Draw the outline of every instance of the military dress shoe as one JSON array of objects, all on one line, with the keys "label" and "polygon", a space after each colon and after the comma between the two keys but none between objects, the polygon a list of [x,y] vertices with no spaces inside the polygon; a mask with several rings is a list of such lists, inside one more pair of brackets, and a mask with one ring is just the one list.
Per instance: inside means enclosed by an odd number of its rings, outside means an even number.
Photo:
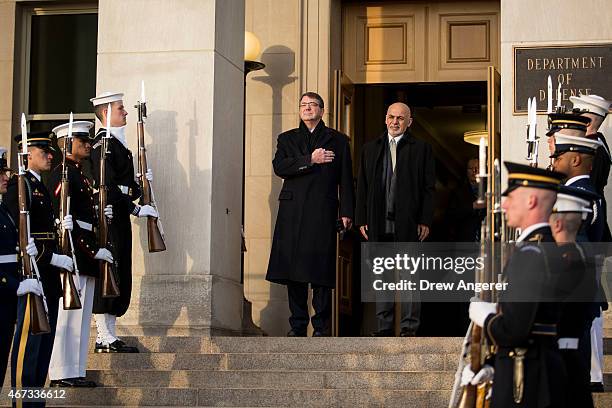
[{"label": "military dress shoe", "polygon": [[293,329],[292,329],[287,333],[287,337],[307,337],[307,333],[304,331],[305,332],[299,331],[297,331]]},{"label": "military dress shoe", "polygon": [[137,353],[140,351],[135,347],[126,345],[123,341],[119,340],[114,341],[114,342],[107,345],[100,343],[96,342],[94,353]]},{"label": "military dress shoe", "polygon": [[400,337],[415,337],[416,335],[416,331],[405,328],[402,328],[400,332]]},{"label": "military dress shoe", "polygon": [[378,330],[371,333],[370,336],[373,337],[394,337],[394,335],[393,330],[389,329],[381,329],[383,330]]},{"label": "military dress shoe", "polygon": [[74,387],[93,388],[98,385],[93,381],[87,380],[82,377],[77,378],[70,378],[55,380],[51,380],[50,387]]},{"label": "military dress shoe", "polygon": [[604,392],[604,388],[603,383],[599,382],[591,382],[590,385],[590,389],[592,393],[602,393]]}]

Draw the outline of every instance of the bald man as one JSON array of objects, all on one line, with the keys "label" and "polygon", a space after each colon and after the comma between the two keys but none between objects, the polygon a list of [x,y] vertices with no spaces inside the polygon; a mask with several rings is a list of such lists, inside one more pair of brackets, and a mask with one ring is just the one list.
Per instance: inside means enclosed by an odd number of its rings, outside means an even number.
[{"label": "bald man", "polygon": [[[364,239],[370,242],[416,242],[425,240],[428,236],[433,216],[433,198],[435,181],[434,160],[431,146],[411,135],[409,129],[413,121],[410,109],[406,104],[397,102],[389,106],[385,119],[387,130],[378,138],[365,144],[362,151],[357,190],[356,222]],[[373,336],[394,336],[394,302],[386,292],[376,304],[378,330],[372,333]],[[403,300],[401,309],[400,336],[414,336],[420,324],[420,304],[416,298]]]}]

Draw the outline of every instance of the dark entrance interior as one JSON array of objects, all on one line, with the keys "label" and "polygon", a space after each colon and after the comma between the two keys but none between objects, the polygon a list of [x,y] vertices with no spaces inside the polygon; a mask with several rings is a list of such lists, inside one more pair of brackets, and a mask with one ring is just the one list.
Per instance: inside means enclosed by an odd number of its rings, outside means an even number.
[{"label": "dark entrance interior", "polygon": [[[450,193],[465,181],[467,161],[478,156],[478,148],[463,141],[464,131],[485,130],[487,118],[487,82],[446,82],[439,83],[384,84],[376,85],[356,85],[353,96],[354,120],[353,143],[354,173],[357,177],[362,145],[380,136],[387,130],[384,121],[387,107],[392,103],[400,101],[410,106],[414,120],[410,130],[414,136],[431,144],[434,149],[436,177],[434,220],[428,242],[453,242],[453,220],[448,217],[447,210]],[[376,328],[375,303],[361,303],[359,271],[361,238],[358,231],[354,230],[345,238],[353,249],[353,275],[351,293],[350,303],[340,307],[338,326],[340,336],[366,336]],[[417,334],[421,336],[464,336],[468,323],[467,304],[447,303],[424,303],[422,307],[421,325]]]}]

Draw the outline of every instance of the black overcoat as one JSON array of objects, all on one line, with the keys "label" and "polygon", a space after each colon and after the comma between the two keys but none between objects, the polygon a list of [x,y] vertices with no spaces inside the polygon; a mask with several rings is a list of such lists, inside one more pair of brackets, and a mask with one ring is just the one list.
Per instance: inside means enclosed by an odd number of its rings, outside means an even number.
[{"label": "black overcoat", "polygon": [[[395,240],[399,242],[414,242],[418,240],[417,225],[421,224],[431,227],[434,207],[433,198],[435,187],[435,170],[434,159],[431,145],[417,139],[407,131],[397,144],[397,155],[395,171],[396,182],[395,201]],[[382,136],[370,142],[366,143],[363,147],[357,185],[356,226],[368,225],[368,235],[370,241],[378,241],[385,232],[385,205],[386,195],[383,183],[382,173],[384,150],[388,148],[388,135],[386,131]]]},{"label": "black overcoat", "polygon": [[[279,206],[266,278],[268,281],[284,284],[290,282],[306,282],[321,286],[335,287],[336,251],[336,221],[339,216],[353,218],[354,204],[354,190],[349,142],[347,136],[327,127],[321,120],[311,136],[303,121],[299,128],[287,131],[278,136],[277,149],[273,162],[274,173],[285,181],[279,195]],[[335,158],[331,163],[319,164],[310,164],[311,154],[317,147],[335,152]]]}]

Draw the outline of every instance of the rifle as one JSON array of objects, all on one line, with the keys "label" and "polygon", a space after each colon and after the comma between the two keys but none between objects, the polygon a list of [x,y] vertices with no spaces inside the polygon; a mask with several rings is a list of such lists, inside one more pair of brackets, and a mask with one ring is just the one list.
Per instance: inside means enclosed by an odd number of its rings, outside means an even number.
[{"label": "rifle", "polygon": [[[109,227],[112,222],[105,217],[104,210],[107,205],[106,165],[106,156],[108,153],[108,141],[111,137],[110,130],[111,103],[109,103],[107,109],[106,133],[102,138],[99,180],[98,209],[98,217],[99,221],[98,232],[99,247],[108,249],[112,252],[112,244],[109,238]],[[113,255],[114,261],[111,266],[107,261],[100,261],[100,275],[102,288],[101,295],[104,298],[111,298],[118,297],[120,293],[116,277],[116,272],[118,265],[116,258]]]},{"label": "rifle", "polygon": [[[483,268],[476,270],[476,282],[491,282],[500,262],[499,252],[495,250],[494,242],[504,238],[503,217],[501,210],[501,197],[499,188],[501,181],[501,171],[498,159],[493,160],[493,173],[491,178],[486,172],[483,144],[481,140],[480,168],[477,177],[479,185],[479,193],[478,202],[486,202],[487,213],[481,225],[481,235],[480,256],[485,260]],[[488,393],[493,383],[487,382],[476,385],[468,384],[464,386],[459,401],[457,399],[460,374],[459,370],[463,370],[463,359],[469,360],[471,370],[476,374],[482,368],[483,362],[489,353],[489,346],[482,332],[483,328],[471,323],[464,341],[463,350],[450,402],[448,407],[471,408],[483,408],[489,406]],[[491,291],[483,291],[479,297],[484,301],[492,302],[494,295]]]},{"label": "rifle", "polygon": [[[70,197],[68,173],[68,168],[66,164],[66,159],[67,155],[72,154],[72,131],[73,115],[71,111],[70,116],[68,135],[64,139],[63,151],[62,170],[60,201],[60,219],[63,220],[65,216],[70,213]],[[72,274],[68,271],[62,271],[63,295],[63,306],[64,310],[73,310],[82,308],[80,297],[80,286],[77,290]],[[63,253],[72,257],[76,278],[80,283],[80,277],[73,245],[71,231],[61,228],[60,235],[60,247]]]},{"label": "rifle", "polygon": [[[146,179],[145,175],[148,169],[145,144],[144,143],[144,120],[147,116],[146,104],[144,90],[144,80],[142,84],[141,100],[134,106],[138,111],[137,133],[138,145],[138,163],[139,181],[142,193],[142,204],[151,206],[156,208],[156,204],[152,185],[150,181]],[[149,252],[160,252],[166,250],[163,227],[159,218],[147,216],[147,227]]]},{"label": "rifle", "polygon": [[[19,216],[19,244],[21,255],[21,261],[22,273],[25,278],[35,278],[40,285],[40,276],[35,259],[30,257],[25,250],[30,238],[30,225],[29,210],[27,206],[26,167],[28,154],[27,145],[27,132],[25,114],[22,113],[21,123],[22,137],[22,152],[18,154],[19,171],[18,176],[18,194]],[[30,320],[31,322],[30,333],[34,335],[50,333],[51,329],[49,324],[47,304],[43,289],[42,297],[33,293],[27,293],[28,298],[27,302],[30,308]]]}]

